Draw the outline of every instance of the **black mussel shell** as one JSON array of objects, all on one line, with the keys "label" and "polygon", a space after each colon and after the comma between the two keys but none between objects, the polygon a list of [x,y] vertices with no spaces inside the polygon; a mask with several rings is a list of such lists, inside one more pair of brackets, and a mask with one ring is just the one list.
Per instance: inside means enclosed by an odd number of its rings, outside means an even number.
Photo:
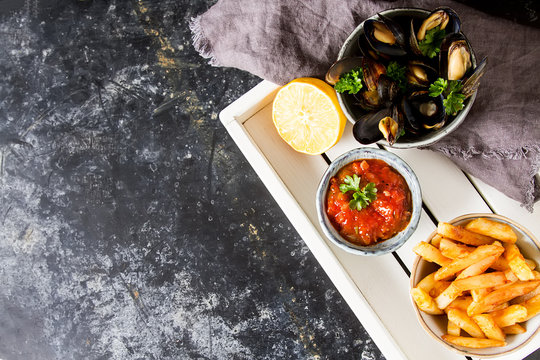
[{"label": "black mussel shell", "polygon": [[379,129],[379,122],[384,118],[391,115],[389,108],[385,108],[380,110],[369,113],[362,116],[357,120],[353,127],[353,135],[356,140],[362,144],[370,144],[382,139],[383,139],[383,135]]},{"label": "black mussel shell", "polygon": [[473,95],[478,88],[480,84],[480,79],[484,74],[486,69],[487,63],[487,57],[484,57],[478,64],[470,76],[463,81],[463,87],[461,92],[467,98]]},{"label": "black mussel shell", "polygon": [[[455,11],[447,7],[440,7],[431,12],[424,20],[420,21],[412,19],[410,25],[409,46],[414,54],[421,56],[423,55],[419,47],[418,43],[422,40],[425,35],[424,29],[420,35],[420,40],[418,37],[420,30],[425,23],[428,30],[437,26],[444,26],[445,34],[447,35],[459,32],[461,27],[461,21]],[[446,17],[446,21],[442,19]]]},{"label": "black mussel shell", "polygon": [[466,37],[461,33],[456,33],[446,36],[441,45],[441,50],[439,56],[440,75],[447,80],[460,80],[467,76],[472,66],[472,58],[473,56],[472,49]]},{"label": "black mussel shell", "polygon": [[363,57],[362,66],[364,79],[364,83],[369,91],[376,91],[379,78],[381,75],[386,73],[386,67],[382,64],[368,57]]},{"label": "black mussel shell", "polygon": [[388,55],[382,54],[372,48],[364,34],[363,34],[359,37],[358,41],[358,45],[360,49],[360,51],[364,57],[369,57],[376,61],[387,60],[390,58]]},{"label": "black mussel shell", "polygon": [[393,80],[384,74],[379,77],[377,87],[377,91],[382,105],[389,108],[396,98],[399,92],[399,88],[397,83]]},{"label": "black mussel shell", "polygon": [[440,129],[444,124],[446,119],[446,115],[443,101],[444,99],[442,95],[435,97],[429,96],[428,91],[417,91],[412,93],[403,100],[402,104],[403,112],[405,116],[405,121],[412,133],[420,133],[430,129]]},{"label": "black mussel shell", "polygon": [[325,77],[325,81],[331,85],[335,85],[338,82],[341,75],[350,71],[358,68],[362,66],[362,62],[363,58],[361,57],[349,57],[340,60],[336,62],[331,66],[327,72]]},{"label": "black mussel shell", "polygon": [[[378,52],[386,55],[399,57],[407,54],[404,43],[400,43],[405,39],[404,34],[398,24],[386,18],[389,20],[380,21],[369,19],[364,22],[364,32],[369,45]],[[391,21],[390,27],[386,21]]]},{"label": "black mussel shell", "polygon": [[428,87],[432,83],[438,78],[438,71],[431,66],[420,60],[410,60],[407,65],[407,71],[406,75],[408,84],[412,87],[421,87],[419,88]]},{"label": "black mussel shell", "polygon": [[354,97],[357,101],[356,105],[369,112],[379,109],[384,105],[381,99],[377,90],[370,91],[366,89],[354,95]]},{"label": "black mussel shell", "polygon": [[383,118],[379,122],[379,129],[383,136],[388,142],[392,146],[401,135],[404,128],[404,117],[396,103],[392,107],[391,116]]}]

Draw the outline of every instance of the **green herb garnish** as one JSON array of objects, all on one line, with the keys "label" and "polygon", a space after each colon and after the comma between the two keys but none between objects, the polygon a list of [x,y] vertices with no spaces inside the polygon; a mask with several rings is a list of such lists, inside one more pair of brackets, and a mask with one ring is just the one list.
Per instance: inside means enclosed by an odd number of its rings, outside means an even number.
[{"label": "green herb garnish", "polygon": [[434,83],[430,85],[429,90],[429,95],[432,97],[436,97],[442,94],[446,98],[442,101],[445,108],[446,113],[452,115],[456,115],[464,106],[465,95],[459,92],[462,90],[463,86],[461,82],[456,80],[452,80],[448,81],[439,77]]},{"label": "green herb garnish", "polygon": [[429,95],[432,97],[436,97],[442,94],[446,89],[448,85],[448,81],[442,78],[438,78],[434,83],[430,85],[429,90]]},{"label": "green herb garnish", "polygon": [[341,192],[346,193],[349,191],[354,191],[353,196],[349,203],[349,207],[354,210],[354,209],[359,211],[366,207],[373,201],[377,198],[377,189],[374,183],[370,182],[360,190],[360,178],[355,174],[352,176],[345,176],[344,183],[339,186]]},{"label": "green herb garnish", "polygon": [[362,80],[363,76],[363,72],[361,66],[348,72],[340,76],[339,80],[334,86],[334,88],[337,92],[342,93],[348,91],[349,94],[355,94],[359,92],[363,87]]},{"label": "green herb garnish", "polygon": [[444,29],[440,30],[438,26],[434,28],[427,31],[425,35],[425,38],[418,43],[420,49],[423,55],[432,58],[436,56],[440,51],[440,47],[443,40],[446,34]]},{"label": "green herb garnish", "polygon": [[393,61],[389,63],[389,64],[386,71],[386,75],[397,83],[399,88],[403,91],[407,90],[406,89],[407,82],[406,77],[406,67],[401,65],[395,61]]},{"label": "green herb garnish", "polygon": [[452,115],[456,115],[464,106],[465,95],[464,95],[460,93],[451,92],[443,102],[444,105],[447,113]]}]

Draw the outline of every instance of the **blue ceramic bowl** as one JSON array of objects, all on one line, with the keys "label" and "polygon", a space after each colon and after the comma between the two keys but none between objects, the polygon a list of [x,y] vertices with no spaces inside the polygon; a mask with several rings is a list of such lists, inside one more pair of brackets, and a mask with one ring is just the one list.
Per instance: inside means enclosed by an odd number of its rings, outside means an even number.
[{"label": "blue ceramic bowl", "polygon": [[[346,251],[354,254],[370,256],[376,256],[386,254],[395,251],[405,243],[415,231],[419,222],[422,205],[422,199],[420,186],[417,177],[409,165],[396,155],[387,151],[373,148],[358,148],[350,151],[342,155],[332,162],[324,174],[319,184],[316,197],[316,203],[319,222],[327,238],[340,248]],[[363,246],[351,243],[340,235],[333,226],[326,213],[326,198],[330,180],[341,168],[350,163],[362,159],[379,159],[384,161],[401,174],[406,181],[411,192],[412,200],[412,213],[410,221],[406,228],[391,238],[369,246]]]}]

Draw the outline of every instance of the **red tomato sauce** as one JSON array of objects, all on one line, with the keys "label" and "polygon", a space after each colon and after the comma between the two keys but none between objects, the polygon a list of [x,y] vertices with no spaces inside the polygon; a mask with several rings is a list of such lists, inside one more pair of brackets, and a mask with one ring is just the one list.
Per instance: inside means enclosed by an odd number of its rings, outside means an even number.
[{"label": "red tomato sauce", "polygon": [[[366,159],[352,162],[343,167],[330,181],[330,185],[327,195],[327,214],[336,230],[345,238],[353,243],[364,246],[373,244],[390,238],[405,228],[411,219],[412,204],[411,193],[405,180],[399,173],[385,162],[377,159]],[[354,191],[349,191],[343,195],[338,186],[343,183],[346,176],[353,176],[354,173],[361,178],[360,185],[360,190],[369,183],[375,183],[377,190],[377,198],[362,210],[350,209],[349,202],[352,198]]]}]

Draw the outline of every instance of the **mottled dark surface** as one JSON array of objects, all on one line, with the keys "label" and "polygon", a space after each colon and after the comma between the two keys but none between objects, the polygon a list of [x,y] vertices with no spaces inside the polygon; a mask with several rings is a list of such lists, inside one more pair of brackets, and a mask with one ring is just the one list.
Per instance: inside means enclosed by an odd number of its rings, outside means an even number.
[{"label": "mottled dark surface", "polygon": [[218,112],[259,82],[258,78],[236,70],[210,67],[192,49],[187,21],[213,4],[213,0],[125,1],[11,1],[0,1],[0,356],[4,359],[277,359],[383,359],[380,353],[217,119]]}]

